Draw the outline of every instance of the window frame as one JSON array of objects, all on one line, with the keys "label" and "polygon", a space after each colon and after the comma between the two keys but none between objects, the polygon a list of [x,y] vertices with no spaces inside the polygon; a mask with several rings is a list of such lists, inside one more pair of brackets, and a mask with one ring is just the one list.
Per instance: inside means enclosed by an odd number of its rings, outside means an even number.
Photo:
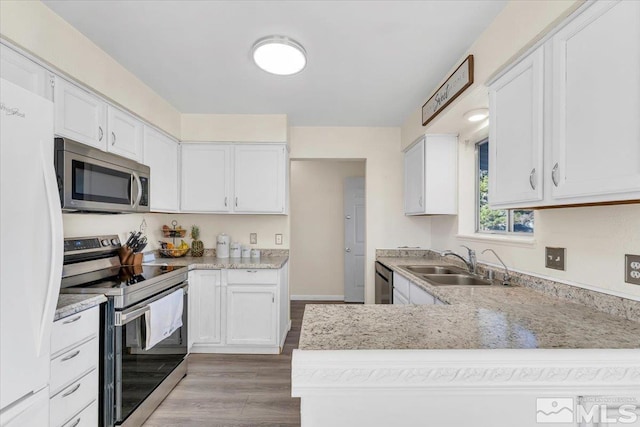
[{"label": "window frame", "polygon": [[[499,210],[506,211],[506,231],[492,230],[481,230],[480,227],[480,170],[480,146],[489,143],[489,137],[487,136],[478,141],[474,145],[475,154],[474,169],[474,198],[475,212],[474,225],[475,233],[481,235],[489,235],[527,237],[531,237],[535,236],[535,224],[533,228],[533,232],[512,231],[514,226],[513,220],[515,211],[534,211],[529,209],[492,209],[495,210]],[[533,215],[535,219],[535,212]]]}]

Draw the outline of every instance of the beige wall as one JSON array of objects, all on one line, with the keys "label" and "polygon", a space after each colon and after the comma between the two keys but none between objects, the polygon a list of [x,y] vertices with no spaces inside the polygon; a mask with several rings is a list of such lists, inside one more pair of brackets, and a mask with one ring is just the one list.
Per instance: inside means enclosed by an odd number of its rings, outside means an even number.
[{"label": "beige wall", "polygon": [[319,127],[292,127],[289,134],[292,159],[366,159],[366,257],[365,272],[366,276],[365,293],[365,301],[370,303],[374,302],[374,265],[376,248],[391,248],[405,245],[412,246],[431,247],[431,217],[406,217],[403,213],[403,153],[399,150],[400,140],[400,128]]},{"label": "beige wall", "polygon": [[182,124],[182,141],[255,142],[287,142],[287,118],[286,114],[274,115],[243,115],[221,114],[182,114],[181,120]]},{"label": "beige wall", "polygon": [[[579,286],[640,300],[640,287],[624,283],[624,253],[640,253],[640,205],[570,208],[536,211],[536,231],[534,240],[525,241],[503,240],[475,235],[475,164],[474,143],[488,135],[487,123],[472,125],[464,122],[462,116],[468,110],[488,105],[487,89],[484,83],[493,75],[541,37],[546,31],[582,4],[580,0],[562,1],[510,2],[467,52],[475,55],[476,83],[472,86],[426,128],[422,127],[420,121],[421,105],[408,117],[402,128],[402,146],[406,146],[421,133],[428,132],[436,133],[451,132],[460,134],[459,161],[459,217],[435,217],[432,221],[432,246],[437,249],[452,249],[462,254],[461,243],[477,249],[494,248],[509,266],[517,270],[549,277]],[[567,270],[563,272],[544,268],[544,246],[567,247]],[[497,263],[492,254],[478,254],[481,261]],[[464,54],[455,66],[465,58]]]},{"label": "beige wall", "polygon": [[6,39],[61,71],[170,134],[180,139],[180,114],[177,110],[140,80],[73,27],[39,1],[12,1],[2,0],[0,4],[0,34]]},{"label": "beige wall", "polygon": [[291,246],[290,275],[290,294],[296,296],[330,296],[344,298],[344,179],[348,177],[365,177],[365,161],[304,160],[291,162],[290,210]]}]

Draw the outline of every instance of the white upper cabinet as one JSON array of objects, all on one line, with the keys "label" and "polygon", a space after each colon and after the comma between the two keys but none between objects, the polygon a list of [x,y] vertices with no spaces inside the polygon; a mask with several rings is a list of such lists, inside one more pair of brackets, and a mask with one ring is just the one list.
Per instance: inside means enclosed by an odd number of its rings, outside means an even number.
[{"label": "white upper cabinet", "polygon": [[502,203],[511,205],[521,203],[527,205],[542,200],[543,196],[542,178],[543,174],[543,153],[544,49],[542,46],[509,71],[490,87],[489,94],[490,111],[489,162],[489,201],[492,206],[499,207]]},{"label": "white upper cabinet", "polygon": [[227,213],[231,211],[232,200],[231,193],[231,164],[232,146],[223,144],[195,143],[183,144],[181,146],[181,208],[182,212],[219,213]]},{"label": "white upper cabinet", "polygon": [[150,167],[151,172],[150,187],[150,204],[151,211],[158,212],[179,212],[179,145],[177,141],[172,139],[148,126],[144,126],[144,138],[143,163]]},{"label": "white upper cabinet", "polygon": [[130,114],[114,107],[110,105],[108,107],[108,120],[107,120],[109,135],[107,147],[107,151],[138,161],[142,161],[143,135],[143,130],[144,124],[139,120]]},{"label": "white upper cabinet", "polygon": [[421,214],[424,210],[424,190],[425,180],[424,176],[425,166],[425,147],[424,138],[404,153],[404,204],[405,214],[409,215],[414,214]]},{"label": "white upper cabinet", "polygon": [[53,100],[53,75],[43,67],[10,48],[4,45],[0,44],[0,77],[49,100]]},{"label": "white upper cabinet", "polygon": [[457,214],[457,135],[425,135],[405,152],[404,197],[405,215],[442,214]]},{"label": "white upper cabinet", "polygon": [[182,212],[223,213],[286,214],[286,204],[287,186],[286,182],[288,162],[286,144],[248,144],[182,143],[181,148],[181,208]]},{"label": "white upper cabinet", "polygon": [[235,145],[235,161],[234,186],[235,190],[234,203],[234,212],[243,213],[285,213],[286,173],[286,162],[287,154],[285,145],[271,145],[265,144],[259,145],[249,144]]},{"label": "white upper cabinet", "polygon": [[541,207],[640,200],[640,43],[640,1],[600,1],[587,4],[582,11],[561,26],[543,44],[490,84],[490,202],[493,207],[506,208]]},{"label": "white upper cabinet", "polygon": [[71,83],[61,78],[57,78],[55,82],[55,93],[54,97],[55,113],[55,135],[66,137],[102,150],[106,151],[107,131],[107,105],[103,100]]},{"label": "white upper cabinet", "polygon": [[553,127],[553,145],[551,167],[548,172],[553,184],[551,188],[553,198],[559,203],[640,199],[640,1],[604,2],[595,3],[554,35],[551,41],[553,56]]}]

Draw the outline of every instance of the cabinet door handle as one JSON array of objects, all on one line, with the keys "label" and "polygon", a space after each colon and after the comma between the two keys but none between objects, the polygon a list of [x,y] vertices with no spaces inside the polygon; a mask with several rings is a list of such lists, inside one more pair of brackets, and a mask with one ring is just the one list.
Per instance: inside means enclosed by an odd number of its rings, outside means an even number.
[{"label": "cabinet door handle", "polygon": [[74,393],[80,388],[81,384],[82,383],[78,383],[73,389],[63,394],[62,397],[66,397],[69,396]]},{"label": "cabinet door handle", "polygon": [[537,169],[533,168],[530,173],[529,180],[530,185],[532,189],[533,190],[537,189],[536,188],[535,180],[536,170]]},{"label": "cabinet door handle", "polygon": [[235,197],[235,207],[238,207],[238,197]]},{"label": "cabinet door handle", "polygon": [[111,144],[112,146],[115,145],[116,141],[116,136],[114,132],[111,133],[112,137],[112,144]]},{"label": "cabinet door handle", "polygon": [[78,419],[76,419],[74,423],[68,426],[69,427],[77,427],[79,424],[81,420],[80,416]]},{"label": "cabinet door handle", "polygon": [[228,197],[225,196],[224,201],[224,206],[227,207],[228,205]]},{"label": "cabinet door handle", "polygon": [[82,316],[80,315],[65,321],[64,320],[63,324],[68,324],[73,323],[79,320]]},{"label": "cabinet door handle", "polygon": [[351,249],[350,248],[346,248],[345,251],[345,252],[350,253],[351,251]]},{"label": "cabinet door handle", "polygon": [[76,350],[74,353],[64,357],[60,360],[63,362],[70,360],[76,357],[80,354],[80,350]]},{"label": "cabinet door handle", "polygon": [[557,178],[558,168],[559,167],[558,163],[556,163],[553,168],[552,171],[552,180],[555,187],[558,187],[558,176]]},{"label": "cabinet door handle", "polygon": [[101,126],[99,126],[99,141],[102,141],[104,134],[103,130]]},{"label": "cabinet door handle", "polygon": [[423,198],[421,195],[419,198],[419,206],[422,207],[423,205]]}]

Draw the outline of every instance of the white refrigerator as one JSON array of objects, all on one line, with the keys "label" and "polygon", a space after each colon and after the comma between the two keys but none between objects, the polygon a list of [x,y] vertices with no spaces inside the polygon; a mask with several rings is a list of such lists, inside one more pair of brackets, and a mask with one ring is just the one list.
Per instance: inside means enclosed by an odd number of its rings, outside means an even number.
[{"label": "white refrigerator", "polygon": [[0,229],[0,427],[47,426],[49,421],[49,392],[50,338],[54,314],[60,287],[63,250],[62,217],[53,163],[53,103],[5,80],[0,78],[0,130],[1,134]]}]

